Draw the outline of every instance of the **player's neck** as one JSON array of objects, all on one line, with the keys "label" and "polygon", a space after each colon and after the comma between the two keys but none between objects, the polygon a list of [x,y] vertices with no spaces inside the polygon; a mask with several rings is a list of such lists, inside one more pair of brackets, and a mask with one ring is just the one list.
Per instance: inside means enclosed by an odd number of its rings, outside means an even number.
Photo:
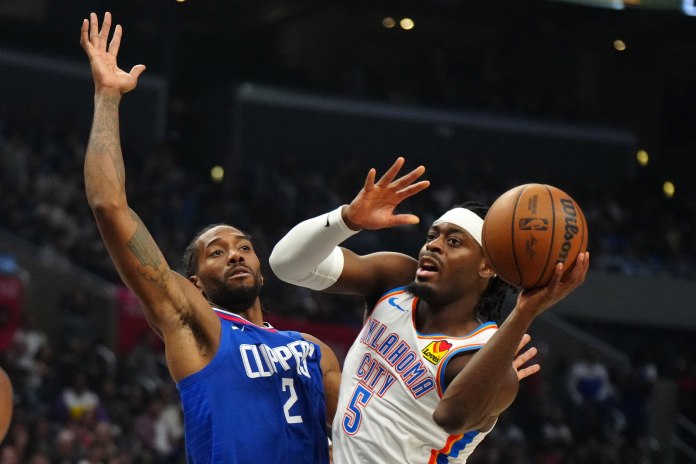
[{"label": "player's neck", "polygon": [[468,335],[480,325],[480,321],[477,321],[474,314],[476,305],[474,301],[458,301],[442,305],[432,304],[420,299],[417,307],[416,318],[416,329],[421,333],[440,333],[458,337]]},{"label": "player's neck", "polygon": [[262,306],[259,298],[256,299],[253,305],[245,309],[241,310],[238,308],[228,308],[212,303],[213,306],[233,314],[237,315],[258,326],[263,326],[264,324]]}]

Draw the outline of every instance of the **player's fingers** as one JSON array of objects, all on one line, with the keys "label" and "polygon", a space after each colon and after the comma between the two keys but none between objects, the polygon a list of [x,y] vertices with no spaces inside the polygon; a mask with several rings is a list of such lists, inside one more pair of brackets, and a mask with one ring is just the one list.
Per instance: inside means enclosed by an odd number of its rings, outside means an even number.
[{"label": "player's fingers", "polygon": [[122,33],[122,25],[116,25],[113,36],[108,48],[108,52],[115,57],[117,56],[121,41]]},{"label": "player's fingers", "polygon": [[518,369],[535,356],[538,354],[537,348],[533,347],[528,350],[522,353],[513,360],[513,366]]},{"label": "player's fingers", "polygon": [[372,168],[368,171],[365,182],[364,186],[364,190],[366,191],[370,191],[374,189],[376,173],[376,169]]},{"label": "player's fingers", "polygon": [[422,181],[412,185],[410,185],[398,192],[399,202],[418,193],[426,189],[430,186],[430,181]]},{"label": "player's fingers", "polygon": [[424,166],[420,166],[413,170],[409,173],[391,182],[390,187],[395,190],[398,190],[412,183],[424,174],[426,170]]},{"label": "player's fingers", "polygon": [[521,351],[523,347],[527,345],[531,339],[531,337],[530,335],[525,333],[522,338],[518,346],[516,353],[518,353]]},{"label": "player's fingers", "polygon": [[417,224],[421,221],[418,216],[411,214],[399,214],[392,217],[392,225],[404,225]]},{"label": "player's fingers", "polygon": [[137,65],[136,65],[131,69],[130,74],[136,78],[136,81],[138,78],[146,68],[145,65],[139,64]]},{"label": "player's fingers", "polygon": [[550,288],[554,288],[559,286],[562,278],[563,272],[563,264],[564,263],[561,262],[557,263],[551,280],[548,286]]},{"label": "player's fingers", "polygon": [[586,274],[589,268],[589,252],[583,252],[578,255],[576,259],[575,266],[565,279],[570,289],[575,288],[583,283],[585,279]]},{"label": "player's fingers", "polygon": [[585,276],[589,268],[589,260],[590,254],[587,250],[586,252],[579,254],[576,262],[577,274],[579,276],[584,280],[584,276]]},{"label": "player's fingers", "polygon": [[99,49],[106,52],[111,25],[111,15],[109,11],[104,14],[104,18],[101,29],[98,36],[99,38]]},{"label": "player's fingers", "polygon": [[539,364],[535,364],[526,368],[518,370],[517,372],[518,380],[521,380],[534,374],[540,371],[540,366]]},{"label": "player's fingers", "polygon": [[98,19],[96,13],[90,13],[89,39],[90,43],[93,47],[97,47],[99,43],[98,30]]},{"label": "player's fingers", "polygon": [[403,157],[398,157],[394,163],[385,173],[379,180],[376,184],[381,187],[385,187],[389,185],[394,179],[400,170],[403,165],[405,161]]},{"label": "player's fingers", "polygon": [[80,43],[83,49],[87,51],[91,48],[91,44],[89,40],[89,22],[87,19],[83,19],[82,27],[81,28]]}]

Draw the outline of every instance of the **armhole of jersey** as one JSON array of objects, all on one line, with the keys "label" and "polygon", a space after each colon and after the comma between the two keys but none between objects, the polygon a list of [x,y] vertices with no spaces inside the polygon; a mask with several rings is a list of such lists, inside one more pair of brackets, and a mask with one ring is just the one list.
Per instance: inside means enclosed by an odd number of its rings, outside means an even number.
[{"label": "armhole of jersey", "polygon": [[180,380],[176,385],[179,389],[185,388],[206,377],[216,370],[221,361],[222,357],[221,353],[228,350],[231,338],[229,331],[234,330],[231,325],[221,318],[221,330],[219,346],[212,360],[204,367],[200,370]]},{"label": "armhole of jersey", "polygon": [[438,374],[436,378],[437,388],[438,393],[441,398],[446,389],[445,380],[445,376],[446,368],[451,359],[452,359],[459,354],[477,351],[481,349],[484,345],[472,345],[465,347],[459,348],[447,354],[445,358],[441,360],[441,363],[438,369]]},{"label": "armhole of jersey", "polygon": [[[317,361],[320,369],[321,371],[321,362],[323,355],[321,348],[318,344],[312,341],[305,338],[302,333],[294,331],[283,331],[283,333],[293,334],[297,334],[298,338],[298,339],[303,340],[307,342],[312,344],[315,348],[315,352],[317,353]],[[323,375],[323,370],[322,373]]]}]

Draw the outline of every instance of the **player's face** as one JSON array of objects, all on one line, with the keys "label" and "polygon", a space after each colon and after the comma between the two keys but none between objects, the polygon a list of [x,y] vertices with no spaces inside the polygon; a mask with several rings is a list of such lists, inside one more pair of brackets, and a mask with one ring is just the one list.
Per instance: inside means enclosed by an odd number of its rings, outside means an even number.
[{"label": "player's face", "polygon": [[260,270],[260,262],[253,248],[251,241],[239,230],[230,226],[218,226],[204,233],[198,240],[198,261],[197,284],[211,302],[229,310],[243,310],[249,308],[254,302],[261,291],[263,280]]},{"label": "player's face", "polygon": [[490,276],[490,270],[486,265],[481,247],[471,235],[460,227],[450,223],[441,223],[431,227],[426,237],[426,242],[419,254],[419,263],[414,283],[411,287],[417,295],[429,302],[443,304],[453,301],[473,292],[482,293],[485,289]]}]

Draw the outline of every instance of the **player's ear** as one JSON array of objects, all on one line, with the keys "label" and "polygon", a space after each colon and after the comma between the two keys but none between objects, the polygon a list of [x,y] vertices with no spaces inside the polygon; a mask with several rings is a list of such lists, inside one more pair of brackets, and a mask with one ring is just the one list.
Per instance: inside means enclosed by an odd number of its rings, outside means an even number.
[{"label": "player's ear", "polygon": [[479,276],[483,278],[491,278],[496,276],[495,272],[486,260],[482,260],[481,266],[479,270]]},{"label": "player's ear", "polygon": [[202,293],[204,293],[203,289],[201,285],[200,280],[196,275],[194,275],[189,277],[189,281],[194,284],[195,287]]}]

